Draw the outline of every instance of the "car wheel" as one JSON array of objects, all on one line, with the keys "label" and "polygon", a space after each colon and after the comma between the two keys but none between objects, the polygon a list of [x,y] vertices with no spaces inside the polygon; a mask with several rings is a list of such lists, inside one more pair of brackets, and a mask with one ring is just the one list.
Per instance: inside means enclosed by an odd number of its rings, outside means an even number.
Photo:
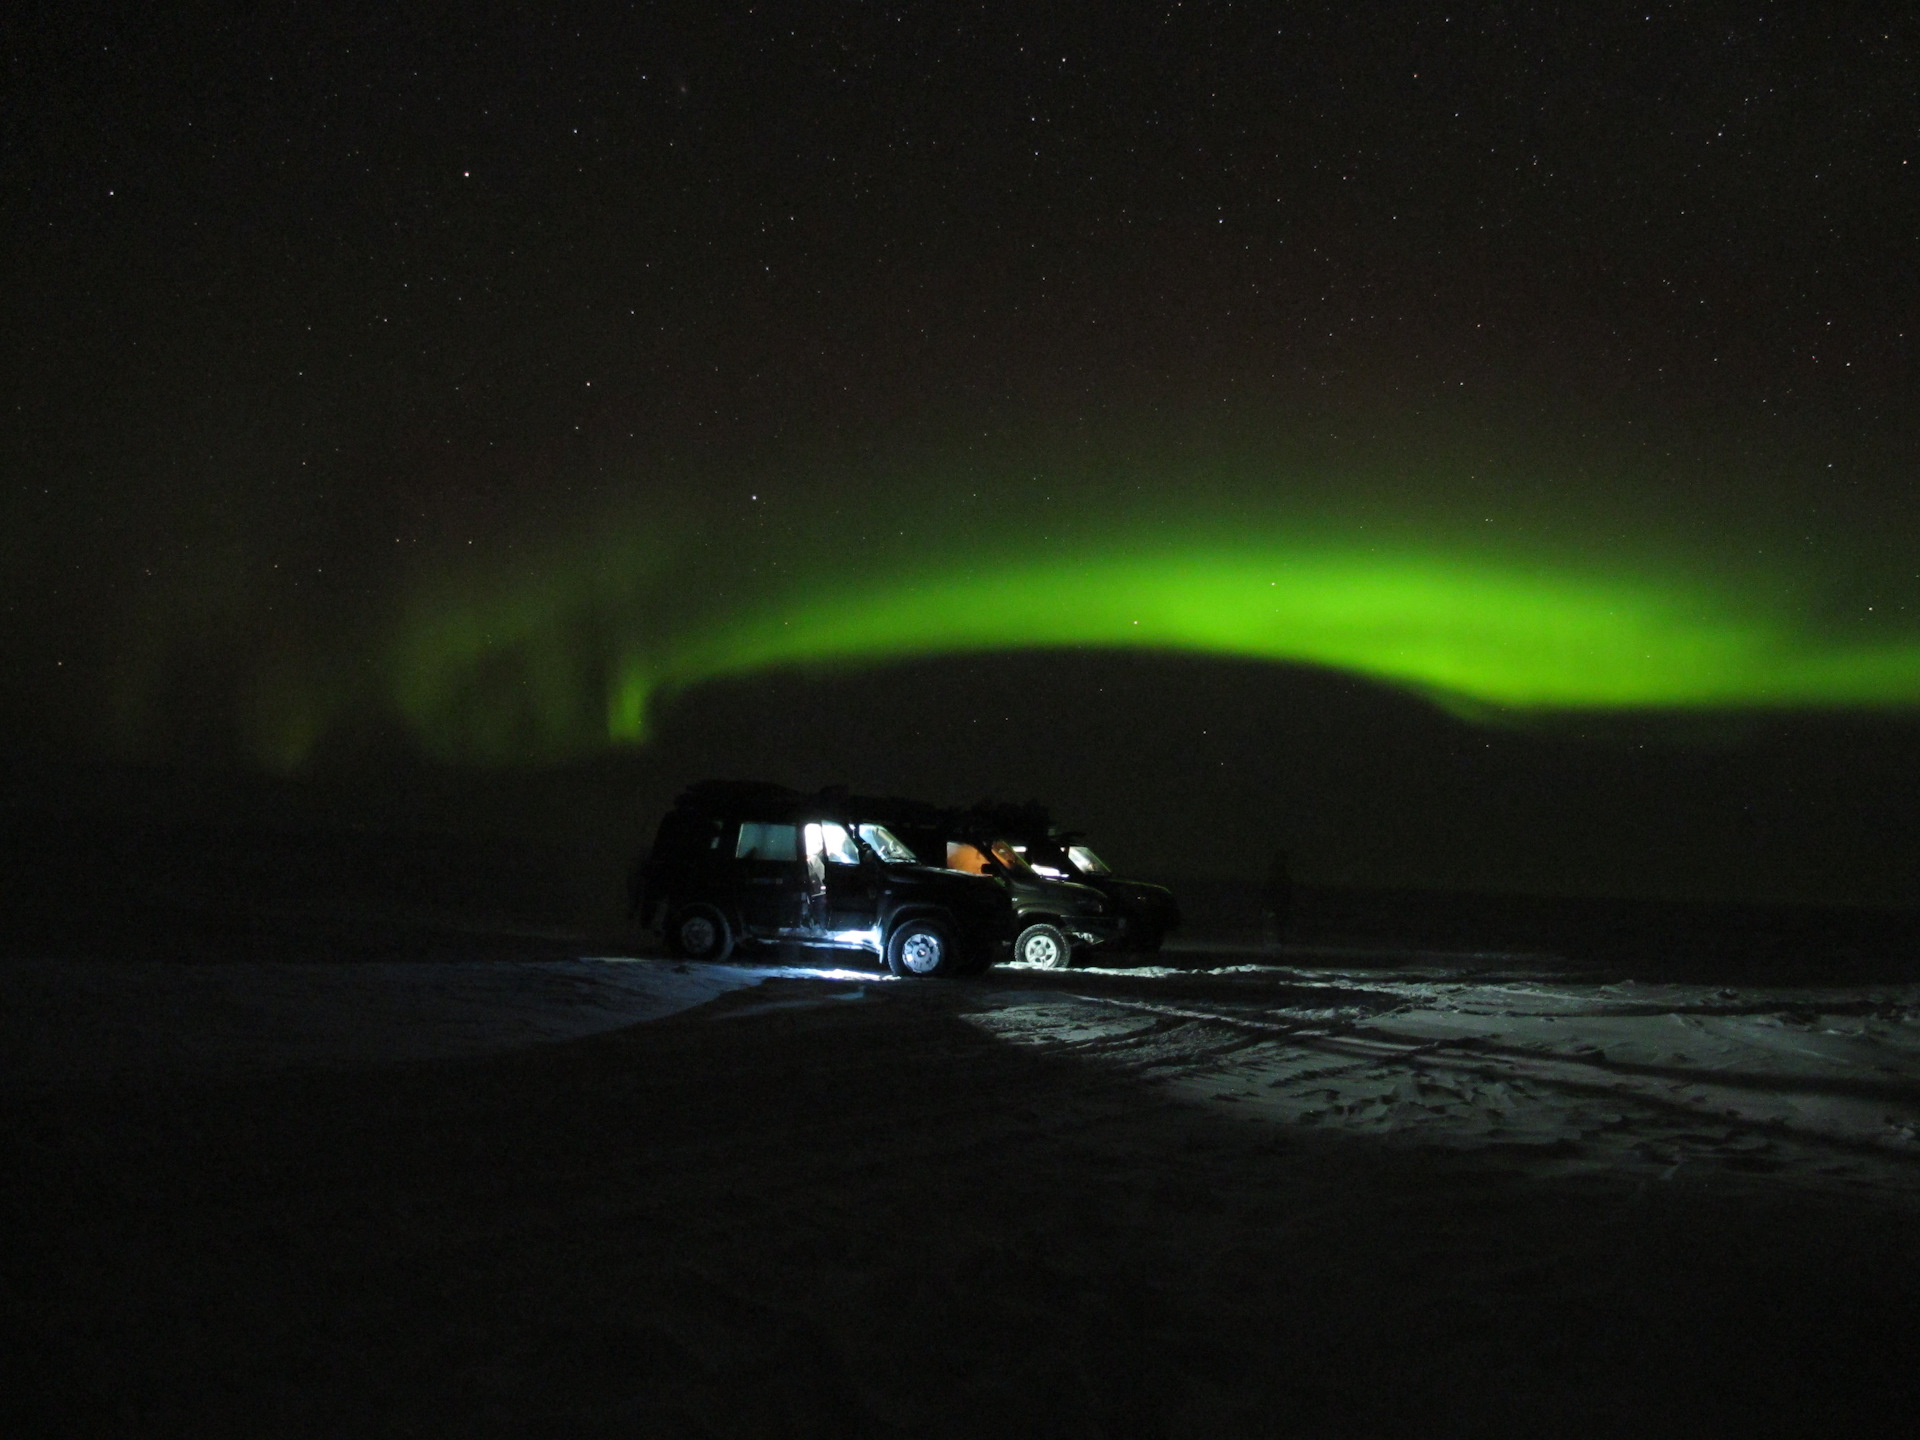
[{"label": "car wheel", "polygon": [[886,958],[889,970],[898,977],[919,977],[954,974],[960,969],[961,961],[950,931],[936,919],[909,920],[897,928],[887,941]]},{"label": "car wheel", "polygon": [[730,927],[722,914],[710,905],[691,905],[675,911],[666,930],[669,949],[678,957],[713,962],[724,961],[733,950],[734,938]]},{"label": "car wheel", "polygon": [[1067,936],[1056,926],[1042,922],[1030,925],[1020,932],[1014,943],[1013,958],[1018,962],[1039,968],[1064,969],[1071,965],[1071,947]]}]

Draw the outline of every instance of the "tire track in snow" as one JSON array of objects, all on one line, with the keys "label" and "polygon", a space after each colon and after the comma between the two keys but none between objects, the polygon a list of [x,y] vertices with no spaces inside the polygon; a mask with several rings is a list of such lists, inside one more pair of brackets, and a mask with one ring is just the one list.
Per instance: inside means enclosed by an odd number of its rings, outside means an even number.
[{"label": "tire track in snow", "polygon": [[[1002,1006],[972,1018],[1008,1040],[1059,1048],[1154,1079],[1183,1097],[1275,1123],[1367,1134],[1391,1143],[1512,1151],[1554,1171],[1628,1168],[1670,1177],[1687,1165],[1816,1184],[1841,1183],[1920,1196],[1920,1074],[1912,1005],[1887,997],[1809,995],[1703,1007],[1696,995],[1644,996],[1627,1008],[1597,990],[1513,988],[1492,1004],[1484,986],[1410,986],[1401,1004],[1289,1013],[1285,1008],[1250,1012],[1242,988],[1226,1006],[1194,1004],[1190,982],[1180,1004],[1086,990],[1005,995]],[[1784,1014],[1806,1027],[1848,1015],[1859,1028],[1822,1031],[1824,1046],[1780,1035]],[[1676,1022],[1686,1049],[1669,1043]],[[1876,1073],[1859,1073],[1863,1055]]]}]

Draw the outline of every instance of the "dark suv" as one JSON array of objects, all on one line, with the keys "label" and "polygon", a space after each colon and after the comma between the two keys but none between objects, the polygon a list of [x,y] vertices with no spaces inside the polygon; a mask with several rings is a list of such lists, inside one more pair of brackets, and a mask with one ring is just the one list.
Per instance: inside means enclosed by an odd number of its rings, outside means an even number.
[{"label": "dark suv", "polygon": [[1084,843],[1080,832],[1064,831],[1054,825],[1047,807],[1037,801],[1020,804],[981,802],[960,817],[959,822],[977,833],[990,833],[1004,838],[1037,875],[1095,889],[1106,899],[1118,918],[1118,931],[1104,948],[1113,951],[1158,952],[1167,934],[1181,925],[1182,915],[1172,891],[1163,886],[1119,877]]},{"label": "dark suv", "polygon": [[1151,953],[1159,951],[1167,933],[1180,925],[1182,917],[1173,893],[1167,887],[1118,877],[1074,832],[1055,832],[1012,846],[1039,875],[1061,878],[1096,889],[1105,896],[1119,916],[1120,930],[1110,946],[1113,950]]},{"label": "dark suv", "polygon": [[1007,890],[1015,912],[1012,959],[1045,968],[1065,968],[1092,949],[1109,947],[1121,937],[1124,927],[1119,910],[1097,887],[1033,866],[997,823],[997,817],[977,810],[958,811],[898,797],[854,798],[846,802],[861,814],[874,816],[907,842],[925,864],[969,874],[983,874],[998,880]]},{"label": "dark suv", "polygon": [[978,972],[999,959],[1013,930],[1013,906],[1004,887],[986,879],[919,864],[912,851],[878,822],[851,813],[843,796],[808,796],[777,785],[709,780],[688,788],[660,823],[653,850],[634,875],[632,915],[644,928],[660,927],[672,953],[689,958],[722,961],[738,943],[764,942],[862,950],[881,957],[892,972],[906,977]]}]

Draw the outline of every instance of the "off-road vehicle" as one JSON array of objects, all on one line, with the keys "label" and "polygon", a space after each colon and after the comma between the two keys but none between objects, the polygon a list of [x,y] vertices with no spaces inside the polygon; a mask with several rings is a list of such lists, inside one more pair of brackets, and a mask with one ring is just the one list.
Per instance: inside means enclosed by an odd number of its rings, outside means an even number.
[{"label": "off-road vehicle", "polygon": [[990,879],[925,865],[880,822],[850,811],[844,796],[804,795],[785,787],[751,782],[706,781],[688,788],[660,823],[653,850],[633,875],[632,915],[644,928],[659,928],[673,954],[718,962],[742,944],[780,944],[860,950],[880,957],[896,976],[943,976],[978,971],[1002,958],[1014,929],[1014,904],[1005,887]]},{"label": "off-road vehicle", "polygon": [[1083,832],[1063,830],[1053,823],[1048,808],[1038,802],[1019,804],[981,802],[962,815],[960,822],[976,831],[1000,834],[1038,875],[1095,888],[1107,899],[1120,919],[1119,931],[1108,944],[1110,950],[1149,953],[1158,952],[1167,934],[1181,924],[1182,916],[1173,892],[1164,886],[1118,877],[1084,841]]},{"label": "off-road vehicle", "polygon": [[1110,945],[1123,934],[1122,920],[1114,905],[1095,887],[1036,870],[991,820],[975,811],[943,809],[924,802],[900,798],[850,797],[847,803],[863,814],[874,816],[911,846],[923,863],[998,880],[1008,892],[1014,910],[1012,959],[1047,968],[1065,968],[1090,951]]},{"label": "off-road vehicle", "polygon": [[1181,925],[1182,915],[1172,891],[1164,886],[1118,877],[1076,832],[1055,832],[1027,842],[1013,841],[1013,847],[1039,875],[1064,879],[1096,889],[1105,896],[1119,916],[1120,929],[1109,945],[1113,950],[1151,953],[1159,951],[1167,933]]}]

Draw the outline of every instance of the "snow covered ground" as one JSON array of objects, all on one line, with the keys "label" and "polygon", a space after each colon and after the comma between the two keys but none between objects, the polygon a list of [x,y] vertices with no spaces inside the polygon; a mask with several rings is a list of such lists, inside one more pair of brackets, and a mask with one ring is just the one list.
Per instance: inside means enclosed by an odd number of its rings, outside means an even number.
[{"label": "snow covered ground", "polygon": [[224,1076],[315,1066],[333,1068],[485,1055],[545,1042],[571,1039],[673,1014],[767,977],[773,970],[720,966],[692,967],[661,961],[576,959],[563,961],[441,961],[333,964],[288,962],[0,961],[0,1088],[27,1091],[141,1078],[153,1074]]},{"label": "snow covered ground", "polygon": [[0,967],[0,1299],[0,1428],[18,1434],[1370,1436],[1905,1433],[1920,1392],[1920,986],[1762,989],[1618,981],[1516,956],[1192,950],[1153,968],[1048,972],[1002,967],[973,982],[896,981],[856,964],[683,965],[648,957],[394,964],[11,962]]},{"label": "snow covered ground", "polygon": [[[1184,1099],[1276,1127],[1342,1131],[1400,1145],[1503,1152],[1547,1172],[1613,1171],[1669,1177],[1690,1166],[1920,1195],[1920,986],[1771,989],[1582,980],[1577,974],[1504,973],[1480,957],[1366,969],[1250,963],[1231,952],[1176,954],[1186,965],[1046,972],[1007,966],[958,991],[967,1020],[991,1036],[1137,1076]],[[164,1071],[229,1077],[271,1068],[346,1067],[487,1055],[660,1019],[776,977],[799,982],[778,1001],[785,1009],[844,1002],[891,978],[833,962],[702,966],[649,958],[603,957],[559,961],[385,964],[20,962],[0,963],[0,1085],[17,1093]]]},{"label": "snow covered ground", "polygon": [[1363,971],[1242,964],[1203,970],[1078,971],[1059,988],[1018,992],[972,1018],[993,1034],[1131,1070],[1199,1103],[1229,1107],[1267,1124],[1362,1133],[1394,1144],[1505,1151],[1546,1171],[1609,1170],[1671,1176],[1690,1165],[1920,1195],[1920,986],[1776,989],[1614,982],[1436,966]]}]

